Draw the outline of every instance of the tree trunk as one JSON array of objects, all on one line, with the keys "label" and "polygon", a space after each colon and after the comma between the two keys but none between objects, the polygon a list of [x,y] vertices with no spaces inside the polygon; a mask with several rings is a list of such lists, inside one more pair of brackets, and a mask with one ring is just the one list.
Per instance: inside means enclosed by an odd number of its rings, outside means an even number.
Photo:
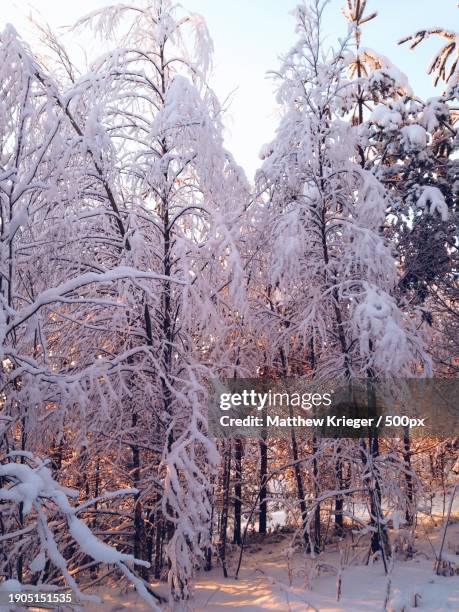
[{"label": "tree trunk", "polygon": [[[371,540],[371,552],[374,554],[380,550],[386,574],[388,570],[388,560],[390,557],[390,548],[389,539],[386,526],[383,522],[383,514],[382,507],[381,490],[378,472],[374,465],[374,461],[379,455],[379,441],[377,431],[373,428],[369,430],[369,450],[367,458],[366,447],[363,437],[361,441],[362,451],[362,460],[364,464],[365,475],[364,480],[368,488],[371,514],[370,523],[373,528]],[[376,415],[376,397],[374,387],[374,377],[369,375],[367,383],[368,417],[375,419]]]},{"label": "tree trunk", "polygon": [[205,551],[205,571],[211,571],[212,567],[212,548],[213,532],[214,522],[215,500],[215,490],[213,476],[211,478],[211,491],[209,492],[210,498],[211,513],[210,517],[209,526],[209,542],[207,547]]},{"label": "tree trunk", "polygon": [[[310,552],[310,540],[307,528],[307,509],[306,505],[301,467],[299,463],[299,456],[297,442],[293,427],[291,430],[292,456],[294,463],[294,469],[297,492],[297,496],[300,508],[302,524],[303,539],[307,551]],[[291,406],[289,411],[293,414]]]},{"label": "tree trunk", "polygon": [[[155,532],[154,555],[154,578],[158,581],[161,577],[161,572],[163,564],[163,551],[164,529],[164,522],[161,510],[159,508],[155,513]],[[160,499],[158,499],[158,504],[160,503]]]},{"label": "tree trunk", "polygon": [[[344,507],[344,498],[342,495],[338,495],[335,499],[335,532],[338,536],[342,536],[344,532],[343,507]],[[339,444],[337,452],[338,457],[335,464],[335,476],[337,484],[338,489],[342,490],[344,485],[343,480],[343,463],[341,457],[341,447]]]},{"label": "tree trunk", "polygon": [[268,447],[266,441],[267,434],[264,430],[262,433],[262,437],[259,444],[260,448],[260,484],[259,507],[259,523],[258,530],[260,534],[267,534],[267,486],[266,482],[267,478],[268,460]]},{"label": "tree trunk", "polygon": [[233,539],[233,543],[239,545],[241,544],[241,526],[242,504],[242,467],[243,445],[241,438],[237,438],[235,442],[235,472],[234,495],[234,520]]},{"label": "tree trunk", "polygon": [[[313,477],[314,495],[317,500],[320,494],[319,477],[318,461],[317,457],[319,448],[319,444],[316,436],[313,436],[312,442],[313,460]],[[314,549],[316,553],[319,553],[321,548],[321,534],[320,511],[320,504],[316,502],[314,517]]]},{"label": "tree trunk", "polygon": [[224,577],[227,578],[228,574],[226,564],[226,545],[227,529],[229,509],[230,487],[231,457],[231,440],[224,440],[224,455],[222,480],[223,498],[220,528],[218,551],[222,565]]},{"label": "tree trunk", "polygon": [[[132,475],[133,485],[138,491],[134,497],[134,532],[133,553],[135,558],[143,560],[144,525],[142,507],[140,500],[140,493],[139,489],[140,481],[140,451],[137,445],[131,445],[132,457]],[[136,429],[138,417],[137,413],[133,413],[132,418],[132,428]],[[141,571],[145,578],[145,571]]]},{"label": "tree trunk", "polygon": [[413,480],[411,464],[411,452],[409,430],[408,428],[404,428],[403,445],[403,455],[405,474],[407,505],[405,515],[406,523],[408,526],[412,526],[414,521],[415,508],[414,507],[414,501]]}]

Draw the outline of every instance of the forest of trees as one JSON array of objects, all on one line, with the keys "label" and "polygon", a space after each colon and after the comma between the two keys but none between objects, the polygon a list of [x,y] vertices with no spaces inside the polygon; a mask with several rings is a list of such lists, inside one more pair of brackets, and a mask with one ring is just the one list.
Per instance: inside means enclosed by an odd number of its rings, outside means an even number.
[{"label": "forest of trees", "polygon": [[[458,33],[437,28],[417,32],[399,43],[414,48],[430,37],[439,48],[428,70],[437,85],[438,95],[425,101],[412,92],[406,76],[384,56],[366,46],[365,23],[378,17],[366,0],[343,2],[342,40],[324,44],[327,3],[317,0],[297,7],[292,45],[272,76],[282,111],[274,140],[263,146],[259,171],[249,180],[223,144],[224,111],[208,83],[213,44],[202,18],[163,0],[109,6],[81,19],[73,29],[109,42],[109,49],[83,74],[52,30],[39,25],[42,45],[34,51],[9,24],[0,34],[0,581],[31,591],[71,589],[91,610],[92,588],[126,579],[150,609],[163,609],[166,582],[171,609],[181,609],[192,596],[195,575],[216,568],[226,577],[238,576],[250,537],[270,535],[270,511],[283,511],[290,542],[306,557],[319,560],[331,545],[353,533],[389,576],[394,565],[396,523],[415,535],[420,511],[442,491],[444,511],[458,471],[459,431],[441,439],[381,438],[373,434],[359,439],[285,438],[214,438],[207,433],[208,382],[216,378],[297,378],[306,380],[457,377],[459,368],[458,215],[459,171],[458,140],[459,96]],[[436,555],[437,572],[449,563]],[[367,509],[363,517],[354,512],[356,504]]]}]

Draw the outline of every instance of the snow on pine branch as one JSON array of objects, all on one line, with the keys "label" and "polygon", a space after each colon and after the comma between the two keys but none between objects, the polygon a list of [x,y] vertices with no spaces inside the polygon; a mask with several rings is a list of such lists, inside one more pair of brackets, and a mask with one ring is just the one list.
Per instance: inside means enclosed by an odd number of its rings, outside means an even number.
[{"label": "snow on pine branch", "polygon": [[442,221],[448,221],[448,207],[443,194],[439,188],[434,186],[427,186],[422,188],[422,192],[417,201],[418,207],[426,211],[433,216],[436,214],[440,215]]}]

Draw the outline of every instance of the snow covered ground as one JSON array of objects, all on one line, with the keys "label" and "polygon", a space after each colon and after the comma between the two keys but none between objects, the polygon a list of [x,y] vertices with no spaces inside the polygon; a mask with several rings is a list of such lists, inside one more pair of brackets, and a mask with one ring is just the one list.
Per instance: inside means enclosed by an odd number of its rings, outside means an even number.
[{"label": "snow covered ground", "polygon": [[[366,612],[370,610],[383,610],[387,587],[387,581],[381,561],[368,565],[362,563],[367,547],[366,542],[354,549],[349,557],[355,560],[342,570],[341,601],[337,601],[337,570],[339,563],[338,547],[331,544],[318,560],[323,566],[317,576],[308,557],[299,550],[292,555],[290,579],[285,549],[289,547],[291,534],[277,533],[267,536],[264,543],[251,541],[244,556],[241,572],[238,580],[223,578],[221,568],[217,567],[208,573],[202,572],[196,577],[194,595],[188,609],[197,612],[221,612],[234,609],[247,612],[274,611],[304,612],[309,609],[324,612]],[[405,562],[400,554],[392,570],[390,602],[387,609],[393,612],[410,612],[413,608],[432,612],[459,610],[459,576],[445,577],[435,575],[433,571],[434,549],[438,551],[441,534],[441,521],[437,520],[435,525],[429,520],[422,529],[423,535],[414,541],[415,556]],[[104,604],[100,606],[91,605],[91,612],[120,612],[127,609],[146,610],[133,591],[103,593]],[[449,526],[446,551],[459,552],[459,521]],[[235,548],[231,557],[230,575],[234,575],[234,567],[237,560],[237,552]],[[308,571],[310,575],[310,588],[306,588],[308,580]],[[165,589],[162,584],[158,590],[165,593]],[[416,596],[417,608],[413,607]]]}]

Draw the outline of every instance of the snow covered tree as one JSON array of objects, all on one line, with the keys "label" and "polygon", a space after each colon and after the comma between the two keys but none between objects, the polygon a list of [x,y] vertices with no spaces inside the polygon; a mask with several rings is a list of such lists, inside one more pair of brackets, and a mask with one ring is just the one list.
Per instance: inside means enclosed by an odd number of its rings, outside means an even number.
[{"label": "snow covered tree", "polygon": [[[309,10],[301,5],[297,10],[298,43],[286,57],[277,75],[280,82],[278,99],[285,109],[275,140],[266,148],[264,164],[258,176],[259,183],[264,185],[269,197],[268,209],[271,245],[271,284],[275,288],[285,325],[278,341],[288,355],[292,346],[314,347],[314,376],[319,379],[343,378],[347,379],[410,374],[422,364],[427,367],[428,361],[412,321],[399,309],[393,296],[397,280],[394,260],[381,232],[391,195],[372,172],[366,169],[355,156],[359,143],[359,126],[350,125],[343,118],[343,110],[353,108],[353,88],[345,79],[345,48],[326,54],[323,49],[320,25],[325,4],[316,1]],[[382,482],[377,438],[372,438],[369,449],[363,444],[364,478],[370,490],[373,530],[372,551],[382,549],[385,556],[389,554],[381,508]]]},{"label": "snow covered tree", "polygon": [[[218,334],[224,350],[224,329],[215,326],[220,316],[218,295],[238,268],[230,263],[235,250],[225,222],[238,213],[227,206],[245,186],[242,174],[222,148],[217,101],[208,90],[202,100],[196,87],[172,69],[184,61],[171,46],[172,59],[163,57],[159,77],[157,73],[159,113],[153,98],[144,109],[153,140],[145,149],[142,118],[132,127],[140,147],[117,151],[102,122],[104,111],[112,121],[106,85],[116,84],[116,94],[128,102],[118,108],[118,117],[127,118],[145,92],[124,90],[130,79],[102,72],[110,64],[106,57],[98,72],[86,76],[64,93],[45,73],[11,28],[2,37],[4,79],[2,189],[3,396],[10,432],[21,432],[3,436],[5,450],[62,442],[65,428],[68,438],[95,460],[102,430],[114,436],[136,435],[141,412],[156,437],[157,464],[166,488],[157,499],[171,528],[169,544],[172,586],[186,597],[188,579],[194,568],[193,556],[204,548],[208,516],[207,471],[216,461],[215,451],[205,435],[205,417],[201,412],[211,333]],[[158,49],[170,39],[171,13],[160,4],[145,8],[144,18],[159,22],[152,44]],[[137,443],[132,444],[134,480],[139,471]],[[161,291],[154,291],[145,280],[164,279]],[[131,402],[131,423],[125,423],[124,402]],[[113,136],[133,137],[115,125]],[[185,292],[174,291],[177,283],[188,286]],[[132,56],[119,52],[130,68]],[[47,433],[40,441],[40,421]],[[34,440],[26,444],[27,433],[32,432]],[[151,91],[147,75],[143,85]],[[218,245],[221,257],[213,258]],[[188,71],[195,77],[193,62]],[[90,294],[97,285],[98,296]],[[154,60],[148,67],[156,71]],[[194,495],[196,505],[188,505]]]},{"label": "snow covered tree", "polygon": [[[1,216],[2,410],[7,426],[1,437],[2,458],[12,452],[33,450],[47,454],[49,447],[61,448],[71,440],[76,449],[86,448],[93,434],[104,430],[108,396],[113,403],[125,375],[123,368],[131,355],[119,351],[113,356],[117,343],[117,311],[124,308],[136,282],[154,281],[165,277],[155,272],[119,264],[120,241],[115,233],[120,229],[112,208],[100,206],[109,188],[103,174],[103,165],[109,162],[102,152],[104,143],[95,117],[80,127],[69,109],[72,96],[65,100],[53,78],[46,73],[10,25],[1,35],[2,75],[1,106]],[[22,552],[18,554],[16,569],[18,581],[25,579]],[[24,522],[23,502],[16,505],[19,524]],[[25,455],[15,455],[15,460],[23,465]]]},{"label": "snow covered tree", "polygon": [[[450,375],[456,371],[452,356],[457,353],[458,338],[457,301],[454,288],[458,254],[457,233],[457,205],[459,169],[457,158],[457,115],[456,104],[459,94],[458,82],[459,72],[458,63],[457,32],[440,28],[427,28],[401,40],[399,44],[409,42],[411,50],[428,38],[436,35],[446,39],[446,43],[434,57],[427,71],[433,75],[435,86],[442,80],[447,85],[442,94],[428,100],[421,106],[419,123],[426,131],[426,136],[417,128],[422,141],[418,144],[420,161],[417,176],[411,180],[411,199],[416,205],[412,229],[407,230],[402,243],[405,247],[405,259],[409,262],[414,260],[403,280],[405,285],[422,289],[421,298],[426,316],[435,329],[435,344],[438,348],[433,356],[444,372]],[[405,162],[409,170],[414,165]],[[406,244],[406,237],[413,239]]]},{"label": "snow covered tree", "polygon": [[[436,339],[429,343],[436,348],[430,354],[444,373],[454,371],[453,356],[458,334],[442,333],[443,321],[448,320],[449,331],[455,329],[455,296],[451,290],[457,258],[457,213],[454,208],[457,197],[457,163],[454,158],[456,131],[454,127],[454,109],[450,106],[454,95],[454,77],[445,94],[423,101],[414,95],[408,82],[408,78],[388,60],[373,50],[360,49],[362,35],[359,25],[376,17],[376,12],[366,18],[364,2],[348,2],[349,10],[344,13],[353,26],[356,54],[346,59],[348,77],[353,80],[357,94],[358,121],[354,110],[353,119],[360,124],[359,156],[365,168],[372,171],[390,193],[391,197],[387,207],[384,234],[397,255],[398,280],[395,295],[399,307],[409,316],[416,317],[425,334]],[[406,490],[412,492],[409,434],[405,432],[403,457],[408,461],[406,468]]]},{"label": "snow covered tree", "polygon": [[[386,234],[397,250],[399,262],[399,302],[401,307],[418,308],[422,318],[433,328],[430,332],[436,335],[436,345],[448,345],[446,337],[443,341],[435,330],[444,317],[449,318],[454,328],[454,271],[457,266],[457,185],[458,167],[455,151],[457,147],[457,119],[453,103],[457,96],[457,68],[453,63],[449,75],[444,75],[445,67],[443,62],[442,74],[449,84],[443,94],[424,101],[413,95],[409,87],[401,88],[407,77],[397,78],[392,69],[392,85],[387,79],[383,89],[375,88],[374,75],[359,79],[372,102],[364,118],[364,142],[362,146],[365,151],[366,167],[372,170],[391,193],[392,204],[387,210]],[[456,335],[447,351],[433,356],[436,360],[445,362],[446,369],[453,367],[451,361]],[[412,49],[431,31],[426,30],[414,35]],[[435,56],[432,69],[438,64],[440,55]],[[454,51],[448,46],[448,54]]]},{"label": "snow covered tree", "polygon": [[[239,214],[239,200],[245,188],[245,180],[222,144],[219,104],[206,84],[206,73],[210,64],[211,43],[202,19],[198,15],[175,16],[175,7],[169,2],[159,1],[134,7],[116,5],[95,13],[80,21],[79,26],[89,24],[103,36],[114,36],[120,42],[117,48],[100,59],[95,67],[93,82],[87,84],[98,92],[98,82],[111,83],[103,90],[100,104],[109,137],[116,148],[120,167],[119,179],[127,217],[126,225],[131,247],[131,256],[144,264],[145,252],[153,254],[148,266],[167,277],[180,277],[185,283],[179,286],[165,279],[158,294],[144,297],[149,312],[145,323],[147,354],[151,364],[149,383],[151,391],[150,410],[155,422],[155,440],[162,440],[164,445],[155,469],[156,482],[162,482],[154,515],[157,525],[164,520],[163,535],[166,539],[172,597],[179,600],[188,598],[188,583],[197,560],[206,551],[210,517],[209,479],[217,460],[215,448],[206,435],[206,418],[202,408],[206,392],[205,379],[226,365],[225,297],[237,283],[239,271],[234,237],[229,229]],[[193,42],[191,54],[184,43],[191,34]],[[127,37],[119,28],[121,15]]]}]

